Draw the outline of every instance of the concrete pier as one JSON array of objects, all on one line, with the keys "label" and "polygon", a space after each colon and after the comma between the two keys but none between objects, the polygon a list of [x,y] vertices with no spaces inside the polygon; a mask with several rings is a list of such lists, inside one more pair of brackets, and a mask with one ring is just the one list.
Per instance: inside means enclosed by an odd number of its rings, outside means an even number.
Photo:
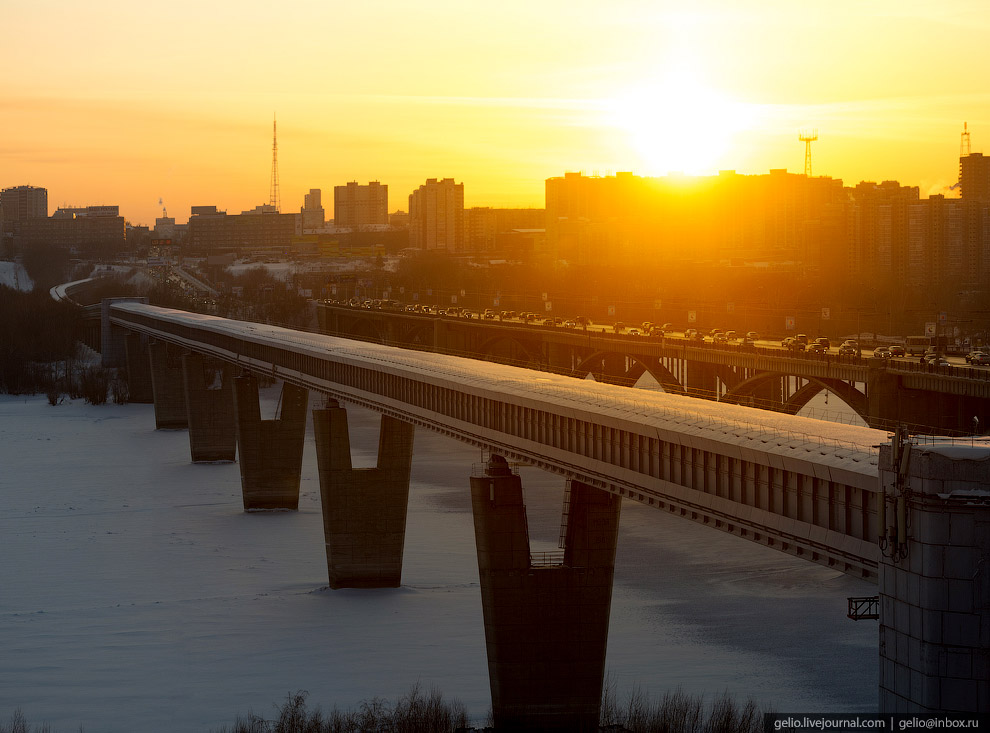
[{"label": "concrete pier", "polygon": [[414,426],[383,415],[381,421],[377,467],[356,469],[352,467],[346,409],[333,402],[325,408],[312,410],[321,490],[329,584],[331,588],[372,588],[400,586],[414,433]]},{"label": "concrete pier", "polygon": [[777,411],[782,410],[784,399],[783,377],[778,376],[765,381],[765,382],[753,390],[753,406],[762,409]]},{"label": "concrete pier", "polygon": [[716,398],[716,373],[713,365],[696,362],[689,362],[687,368],[686,391],[688,395],[710,399]]},{"label": "concrete pier", "polygon": [[154,402],[150,357],[148,349],[148,337],[135,333],[128,333],[125,338],[125,350],[128,391],[128,402],[134,403],[149,404]]},{"label": "concrete pier", "polygon": [[620,498],[576,481],[571,482],[566,519],[565,547],[563,565],[535,563],[531,560],[521,482],[500,456],[492,456],[483,474],[470,477],[481,585],[494,720],[497,729],[519,731],[598,731],[620,503]]},{"label": "concrete pier", "polygon": [[183,352],[181,348],[157,340],[149,345],[149,351],[156,424],[156,429],[182,429],[188,426],[181,356]]},{"label": "concrete pier", "polygon": [[299,491],[308,399],[308,390],[288,383],[283,383],[280,416],[272,420],[261,420],[257,379],[252,375],[234,378],[234,400],[237,429],[237,450],[239,454],[244,511],[287,509],[295,511],[298,507]]},{"label": "concrete pier", "polygon": [[879,575],[880,609],[880,713],[990,712],[990,448],[986,445],[911,445],[896,437],[893,442],[880,448],[881,480],[885,498],[881,526],[885,526]]},{"label": "concrete pier", "polygon": [[191,459],[194,463],[205,462],[234,461],[236,454],[236,427],[231,367],[213,362],[197,354],[187,354],[182,357],[184,385],[189,432]]}]

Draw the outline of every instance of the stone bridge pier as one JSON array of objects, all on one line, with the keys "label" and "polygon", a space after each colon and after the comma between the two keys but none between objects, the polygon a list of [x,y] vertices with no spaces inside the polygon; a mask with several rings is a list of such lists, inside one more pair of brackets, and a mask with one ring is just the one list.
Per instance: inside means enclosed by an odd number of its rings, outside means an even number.
[{"label": "stone bridge pier", "polygon": [[182,356],[182,364],[191,458],[193,463],[227,461],[234,462],[236,454],[236,424],[234,412],[233,381],[233,368],[228,364],[221,365],[198,354],[189,353]]},{"label": "stone bridge pier", "polygon": [[330,588],[367,588],[400,587],[413,446],[414,426],[385,415],[381,418],[377,467],[356,469],[352,467],[346,410],[332,399],[327,407],[313,410],[313,415]]},{"label": "stone bridge pier", "polygon": [[470,478],[495,729],[518,731],[598,731],[617,534],[621,498],[572,480],[565,517],[566,528],[563,564],[534,563],[530,556],[528,530],[520,476],[513,474],[503,457],[495,455],[489,461],[483,474]]},{"label": "stone bridge pier", "polygon": [[155,341],[148,346],[150,358],[152,387],[156,425],[156,429],[183,429],[188,427],[187,410],[183,377],[182,362],[183,349],[162,341]]},{"label": "stone bridge pier", "polygon": [[129,402],[147,404],[154,402],[150,357],[148,347],[148,337],[137,333],[128,333],[125,338],[125,359]]},{"label": "stone bridge pier", "polygon": [[309,390],[287,382],[283,384],[280,401],[281,411],[277,419],[265,420],[261,418],[257,379],[252,374],[234,378],[234,411],[237,427],[237,451],[239,455],[244,510],[297,510],[298,504]]}]

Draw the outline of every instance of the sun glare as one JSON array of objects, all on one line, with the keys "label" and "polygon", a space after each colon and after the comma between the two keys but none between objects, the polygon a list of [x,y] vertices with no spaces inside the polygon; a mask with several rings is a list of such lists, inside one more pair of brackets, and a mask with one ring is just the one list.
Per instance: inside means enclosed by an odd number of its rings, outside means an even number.
[{"label": "sun glare", "polygon": [[688,72],[667,73],[657,80],[636,85],[608,101],[606,114],[610,125],[623,131],[640,160],[642,174],[659,175],[674,172],[693,174],[712,173],[730,149],[735,135],[751,126],[755,116],[751,106],[740,103],[717,91],[707,87]]}]

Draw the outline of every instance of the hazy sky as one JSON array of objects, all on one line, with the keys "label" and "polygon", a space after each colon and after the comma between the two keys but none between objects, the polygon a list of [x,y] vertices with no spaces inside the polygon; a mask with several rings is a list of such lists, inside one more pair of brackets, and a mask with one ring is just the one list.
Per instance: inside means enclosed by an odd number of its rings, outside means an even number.
[{"label": "hazy sky", "polygon": [[990,152],[990,4],[985,0],[831,0],[819,3],[770,0],[610,0],[507,0],[485,4],[461,0],[295,0],[289,3],[195,0],[144,3],[127,0],[0,2],[4,38],[0,50],[0,187],[28,184],[47,187],[50,205],[118,204],[128,221],[153,225],[161,197],[171,216],[185,222],[191,205],[215,204],[233,214],[269,201],[273,115],[277,115],[282,211],[298,211],[309,188],[321,188],[329,217],[334,184],[378,180],[389,186],[389,210],[407,209],[407,195],[427,178],[452,177],[465,184],[466,205],[543,206],[544,179],[566,172],[713,173],[722,168],[761,174],[774,167],[803,172],[804,150],[798,130],[818,128],[819,140],[813,144],[813,173],[856,181],[894,179],[935,194],[956,180],[962,122],[969,122],[974,152]]}]

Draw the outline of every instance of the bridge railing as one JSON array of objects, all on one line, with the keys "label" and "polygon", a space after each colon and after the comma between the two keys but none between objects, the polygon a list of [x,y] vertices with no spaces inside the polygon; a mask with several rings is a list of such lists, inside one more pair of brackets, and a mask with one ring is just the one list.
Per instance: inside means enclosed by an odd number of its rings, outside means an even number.
[{"label": "bridge railing", "polygon": [[976,367],[965,367],[952,365],[942,366],[911,361],[905,361],[899,359],[890,363],[889,367],[895,370],[916,373],[925,373],[957,377],[974,380],[990,381],[990,369],[983,369]]},{"label": "bridge railing", "polygon": [[563,565],[565,556],[564,550],[555,550],[553,551],[544,551],[530,552],[530,565],[533,567],[550,567]]}]

